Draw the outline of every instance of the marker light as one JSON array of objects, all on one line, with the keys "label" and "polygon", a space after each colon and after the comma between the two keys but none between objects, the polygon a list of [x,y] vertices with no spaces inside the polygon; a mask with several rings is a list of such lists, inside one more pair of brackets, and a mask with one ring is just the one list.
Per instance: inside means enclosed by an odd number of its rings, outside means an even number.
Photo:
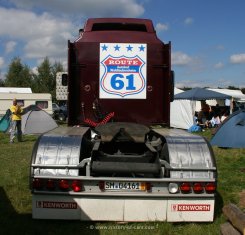
[{"label": "marker light", "polygon": [[169,193],[173,194],[178,192],[179,189],[177,188],[179,188],[177,183],[170,183],[168,187]]}]

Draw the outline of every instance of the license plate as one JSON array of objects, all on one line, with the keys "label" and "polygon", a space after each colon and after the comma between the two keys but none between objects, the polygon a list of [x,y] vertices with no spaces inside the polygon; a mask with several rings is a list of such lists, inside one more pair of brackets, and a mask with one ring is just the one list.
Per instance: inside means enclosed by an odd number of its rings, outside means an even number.
[{"label": "license plate", "polygon": [[116,182],[112,181],[114,182],[105,182],[105,190],[121,190],[138,191],[145,191],[146,189],[145,183],[141,182]]}]

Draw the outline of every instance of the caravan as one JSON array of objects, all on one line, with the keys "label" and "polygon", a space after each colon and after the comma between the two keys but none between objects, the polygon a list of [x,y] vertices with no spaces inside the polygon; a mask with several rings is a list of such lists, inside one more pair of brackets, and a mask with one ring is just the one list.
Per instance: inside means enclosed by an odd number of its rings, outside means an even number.
[{"label": "caravan", "polygon": [[51,115],[53,114],[52,107],[52,99],[51,94],[47,93],[0,93],[0,117],[4,116],[6,112],[10,107],[12,104],[13,99],[16,98],[17,100],[18,105],[22,106],[24,108],[30,105],[35,105],[47,112],[47,113]]}]

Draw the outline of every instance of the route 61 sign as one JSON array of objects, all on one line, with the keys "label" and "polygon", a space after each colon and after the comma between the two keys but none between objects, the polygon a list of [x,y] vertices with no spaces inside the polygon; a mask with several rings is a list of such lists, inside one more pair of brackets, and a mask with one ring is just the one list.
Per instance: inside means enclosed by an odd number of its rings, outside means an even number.
[{"label": "route 61 sign", "polygon": [[147,63],[146,59],[147,45],[145,44],[137,44],[131,43],[127,44],[121,43],[100,43],[100,80],[99,82],[100,98],[109,99],[146,99],[146,67]]}]

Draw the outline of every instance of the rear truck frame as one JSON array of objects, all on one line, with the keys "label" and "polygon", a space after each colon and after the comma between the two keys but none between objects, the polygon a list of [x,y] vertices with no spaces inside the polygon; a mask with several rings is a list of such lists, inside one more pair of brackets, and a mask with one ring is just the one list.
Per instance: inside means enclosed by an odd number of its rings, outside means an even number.
[{"label": "rear truck frame", "polygon": [[171,69],[171,43],[164,43],[158,39],[151,20],[146,19],[112,18],[101,18],[97,19],[88,19],[80,33],[79,38],[72,43],[68,41],[68,73],[61,76],[59,86],[65,86],[67,93],[68,126],[58,128],[40,136],[34,146],[32,156],[30,171],[30,186],[32,194],[32,216],[36,219],[72,219],[88,221],[135,221],[210,222],[214,219],[217,172],[215,160],[212,150],[208,142],[202,137],[190,134],[182,130],[170,129],[170,103],[173,99],[174,78]]},{"label": "rear truck frame", "polygon": [[[206,140],[199,136],[194,136],[183,131],[171,129],[149,129],[144,126],[125,123],[115,127],[111,122],[102,127],[111,130],[110,137],[114,140],[107,143],[100,131],[96,133],[87,127],[73,127],[59,128],[39,138],[33,151],[31,169],[32,200],[33,218],[40,219],[68,219],[102,221],[161,221],[178,222],[191,221],[202,222],[213,221],[216,184],[216,166],[212,151]],[[133,144],[138,144],[141,148],[125,153],[125,145],[131,145],[129,137],[138,141]],[[135,133],[135,129],[139,129],[136,137],[129,133]],[[111,147],[116,154],[111,154]],[[105,137],[108,138],[108,132]]]}]

